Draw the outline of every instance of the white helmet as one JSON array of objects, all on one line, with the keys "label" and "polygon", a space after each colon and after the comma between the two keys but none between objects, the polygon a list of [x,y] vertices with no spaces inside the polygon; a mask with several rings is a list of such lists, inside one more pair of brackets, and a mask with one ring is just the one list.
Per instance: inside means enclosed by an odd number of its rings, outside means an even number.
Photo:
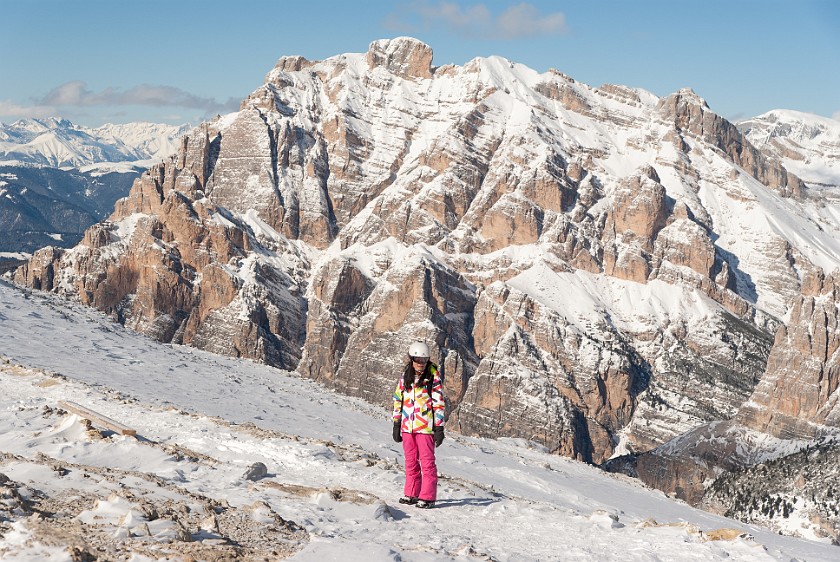
[{"label": "white helmet", "polygon": [[408,351],[408,355],[413,358],[415,357],[428,358],[430,357],[430,352],[429,348],[425,343],[421,342],[416,342],[411,344]]}]

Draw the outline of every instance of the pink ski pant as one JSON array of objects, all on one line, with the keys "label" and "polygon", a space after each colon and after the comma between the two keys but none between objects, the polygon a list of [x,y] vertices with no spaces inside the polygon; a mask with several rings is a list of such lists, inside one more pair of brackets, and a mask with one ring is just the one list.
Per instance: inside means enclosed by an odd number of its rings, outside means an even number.
[{"label": "pink ski pant", "polygon": [[434,440],[432,434],[410,433],[402,433],[405,465],[406,480],[404,490],[405,495],[411,497],[418,497],[423,500],[436,501],[437,485],[437,471],[435,459],[435,449]]}]

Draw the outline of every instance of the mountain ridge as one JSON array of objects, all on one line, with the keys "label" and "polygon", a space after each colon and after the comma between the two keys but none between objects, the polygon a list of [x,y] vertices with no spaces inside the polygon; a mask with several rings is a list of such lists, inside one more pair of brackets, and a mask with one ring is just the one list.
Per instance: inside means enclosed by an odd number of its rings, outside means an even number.
[{"label": "mountain ridge", "polygon": [[150,123],[107,124],[93,128],[79,126],[64,118],[48,118],[44,119],[23,119],[8,125],[0,123],[0,165],[20,165],[31,164],[65,169],[112,163],[127,163],[135,166],[146,167],[151,163],[161,160],[176,151],[178,139],[189,129],[189,125],[176,126]]},{"label": "mountain ridge", "polygon": [[784,163],[785,167],[800,175],[812,188],[834,189],[840,186],[840,124],[837,120],[796,111],[779,109],[768,112],[748,120],[740,121],[737,126],[753,144],[772,155]]}]

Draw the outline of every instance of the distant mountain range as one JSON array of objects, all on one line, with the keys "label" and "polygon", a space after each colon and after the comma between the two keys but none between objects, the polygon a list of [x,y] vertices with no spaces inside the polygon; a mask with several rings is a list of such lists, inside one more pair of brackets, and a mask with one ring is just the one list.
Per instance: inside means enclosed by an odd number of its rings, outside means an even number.
[{"label": "distant mountain range", "polygon": [[65,119],[22,119],[10,125],[0,124],[0,260],[22,258],[39,248],[49,245],[69,247],[79,242],[85,229],[110,214],[116,200],[127,195],[132,183],[143,171],[176,151],[179,139],[189,127],[149,123],[109,124],[94,128],[80,127]]},{"label": "distant mountain range", "polygon": [[146,168],[176,151],[178,139],[190,129],[188,125],[177,126],[151,123],[108,124],[95,128],[80,127],[65,119],[48,118],[20,120],[10,125],[0,124],[0,165],[23,165],[30,164],[65,169],[82,169],[94,166],[115,169],[110,163]]}]

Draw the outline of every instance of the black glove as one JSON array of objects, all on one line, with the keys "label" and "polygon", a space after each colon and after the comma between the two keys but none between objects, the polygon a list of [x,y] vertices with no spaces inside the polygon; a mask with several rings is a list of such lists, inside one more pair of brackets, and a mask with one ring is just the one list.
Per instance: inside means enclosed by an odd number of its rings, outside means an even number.
[{"label": "black glove", "polygon": [[401,422],[396,420],[393,424],[393,429],[392,436],[394,441],[398,443],[402,442],[401,429]]},{"label": "black glove", "polygon": [[433,439],[434,438],[435,447],[439,447],[444,440],[444,428],[441,426],[434,427]]}]

